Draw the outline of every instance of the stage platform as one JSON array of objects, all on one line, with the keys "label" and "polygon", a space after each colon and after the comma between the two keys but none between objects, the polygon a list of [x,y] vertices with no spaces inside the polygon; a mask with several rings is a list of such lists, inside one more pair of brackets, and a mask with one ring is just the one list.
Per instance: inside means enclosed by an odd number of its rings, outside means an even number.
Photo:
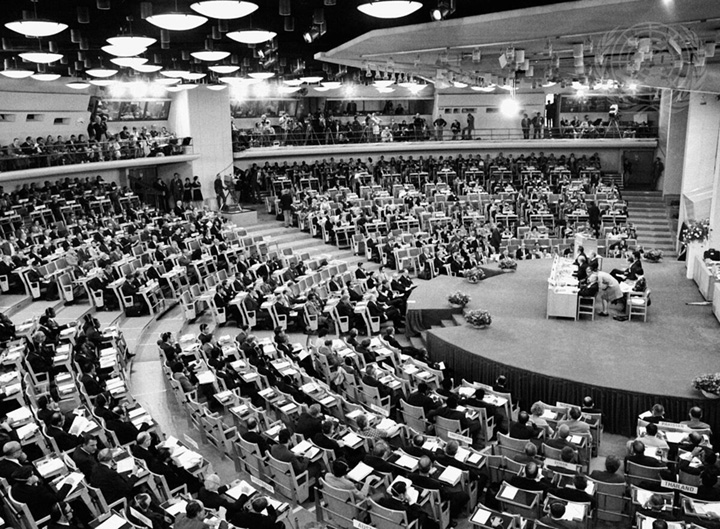
[{"label": "stage platform", "polygon": [[[589,393],[606,413],[606,430],[628,436],[634,429],[636,415],[657,402],[663,403],[671,420],[685,420],[690,405],[698,404],[705,410],[706,420],[712,424],[720,419],[719,401],[706,399],[691,386],[692,379],[700,373],[720,371],[720,326],[708,306],[689,306],[685,303],[703,300],[694,283],[684,277],[684,263],[670,260],[658,264],[644,263],[652,300],[647,321],[622,322],[596,315],[595,320],[546,319],[547,282],[552,260],[519,261],[518,271],[489,278],[473,285],[460,278],[441,276],[430,281],[416,281],[418,286],[408,301],[408,329],[412,321],[435,325],[438,319],[452,319],[453,309],[447,301],[448,294],[457,290],[467,292],[472,298],[469,307],[489,310],[494,320],[489,328],[477,330],[466,323],[457,326],[433,327],[427,332],[426,343],[433,359],[445,362],[456,378],[491,383],[499,373],[508,375],[515,398],[527,409],[533,400],[578,402]],[[621,260],[606,259],[602,268],[606,271],[624,265]]]}]

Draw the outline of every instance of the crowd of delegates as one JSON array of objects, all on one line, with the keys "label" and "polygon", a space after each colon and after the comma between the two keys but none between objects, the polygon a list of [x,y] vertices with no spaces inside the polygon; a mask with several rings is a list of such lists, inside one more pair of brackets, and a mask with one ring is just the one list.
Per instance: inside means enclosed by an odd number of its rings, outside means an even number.
[{"label": "crowd of delegates", "polygon": [[109,132],[106,119],[98,115],[93,118],[88,128],[88,134],[72,134],[68,136],[56,135],[39,136],[35,138],[28,136],[24,139],[14,138],[11,143],[0,147],[0,172],[34,168],[148,157],[164,156],[183,153],[182,146],[177,137],[163,126],[159,131],[152,124],[149,129],[144,126],[140,128],[123,126],[120,132]]}]

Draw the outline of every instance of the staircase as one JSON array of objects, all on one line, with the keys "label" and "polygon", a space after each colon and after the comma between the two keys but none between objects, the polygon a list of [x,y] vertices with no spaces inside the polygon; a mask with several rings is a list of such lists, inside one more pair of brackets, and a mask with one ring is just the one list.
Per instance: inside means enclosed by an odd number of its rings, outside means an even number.
[{"label": "staircase", "polygon": [[675,255],[675,239],[670,230],[670,226],[666,208],[661,191],[642,191],[625,189],[622,196],[628,202],[628,219],[636,228],[638,244],[645,249],[658,249],[663,251],[665,255]]}]

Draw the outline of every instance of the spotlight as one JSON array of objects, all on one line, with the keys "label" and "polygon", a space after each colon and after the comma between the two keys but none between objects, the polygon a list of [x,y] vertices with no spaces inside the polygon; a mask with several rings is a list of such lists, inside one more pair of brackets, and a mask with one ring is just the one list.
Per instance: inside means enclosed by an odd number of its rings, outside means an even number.
[{"label": "spotlight", "polygon": [[513,98],[503,99],[500,106],[500,110],[503,115],[507,117],[515,117],[519,114],[520,108],[518,101]]},{"label": "spotlight", "polygon": [[437,8],[431,11],[431,19],[434,21],[439,21],[443,20],[454,13],[456,8],[456,4],[455,0],[439,0]]},{"label": "spotlight", "polygon": [[320,37],[320,30],[317,26],[313,26],[312,28],[303,34],[303,38],[306,43],[311,44]]}]

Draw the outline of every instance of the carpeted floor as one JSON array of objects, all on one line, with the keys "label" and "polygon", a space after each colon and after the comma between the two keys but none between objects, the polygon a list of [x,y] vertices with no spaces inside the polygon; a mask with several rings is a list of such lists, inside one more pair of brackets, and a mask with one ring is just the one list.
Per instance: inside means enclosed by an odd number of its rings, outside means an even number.
[{"label": "carpeted floor", "polygon": [[[422,305],[427,304],[427,296],[435,298],[437,307],[448,307],[447,295],[457,289],[466,292],[473,298],[468,308],[481,308],[489,310],[493,318],[492,326],[484,330],[469,329],[469,325],[440,328],[435,326],[431,332],[446,341],[495,361],[556,377],[572,380],[591,385],[650,394],[663,394],[671,397],[696,398],[700,396],[691,386],[691,379],[702,372],[720,371],[720,323],[713,317],[710,306],[687,306],[686,302],[703,301],[693,281],[685,278],[684,263],[668,261],[657,264],[645,263],[646,277],[652,293],[648,321],[619,322],[612,319],[596,316],[595,320],[546,319],[547,281],[552,261],[548,260],[520,261],[517,272],[491,278],[474,285],[457,278],[442,276],[428,282],[420,281],[418,288],[411,298],[423,298]],[[624,266],[621,260],[606,259],[603,266],[605,271]]]}]

